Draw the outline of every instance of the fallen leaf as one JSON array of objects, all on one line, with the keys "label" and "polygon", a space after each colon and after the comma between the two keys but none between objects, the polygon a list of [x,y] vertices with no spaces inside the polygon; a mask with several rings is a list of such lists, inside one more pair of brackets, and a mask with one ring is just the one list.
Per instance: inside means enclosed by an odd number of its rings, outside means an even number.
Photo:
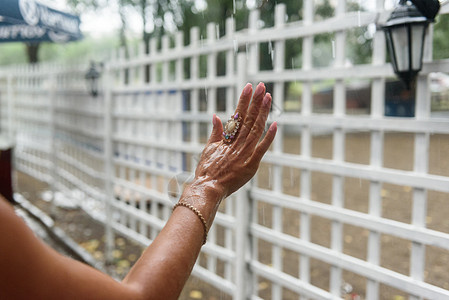
[{"label": "fallen leaf", "polygon": [[198,299],[202,299],[203,296],[201,291],[196,290],[192,290],[189,295],[191,297],[189,298]]},{"label": "fallen leaf", "polygon": [[102,252],[100,251],[96,251],[93,253],[93,257],[97,260],[102,260],[104,256]]},{"label": "fallen leaf", "polygon": [[126,245],[126,241],[122,238],[117,238],[116,240],[116,244],[120,247],[122,247]]},{"label": "fallen leaf", "polygon": [[120,260],[117,265],[118,265],[118,267],[125,269],[125,268],[129,268],[130,266],[130,262],[127,260]]},{"label": "fallen leaf", "polygon": [[264,281],[262,282],[260,282],[259,285],[259,290],[264,290],[268,288],[269,287],[269,283]]},{"label": "fallen leaf", "polygon": [[115,249],[117,250],[113,250],[112,254],[115,259],[117,259],[121,258],[123,254],[122,251]]}]

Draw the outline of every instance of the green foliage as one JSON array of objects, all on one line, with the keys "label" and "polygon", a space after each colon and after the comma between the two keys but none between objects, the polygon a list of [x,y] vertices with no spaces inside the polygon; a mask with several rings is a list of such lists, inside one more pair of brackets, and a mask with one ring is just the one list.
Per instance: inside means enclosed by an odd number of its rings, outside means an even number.
[{"label": "green foliage", "polygon": [[[190,40],[190,29],[193,27],[199,27],[200,32],[200,36],[207,37],[207,23],[214,23],[218,25],[218,32],[219,36],[223,36],[225,33],[225,29],[226,19],[233,18],[236,24],[236,30],[247,28],[249,11],[246,5],[246,0],[206,0],[206,8],[203,10],[198,10],[195,5],[194,1],[188,0],[179,1],[180,16],[182,16],[177,24],[177,29],[183,32],[185,38],[184,42],[187,44]],[[234,9],[234,2],[236,7]]]},{"label": "green foliage", "polygon": [[442,59],[449,58],[449,14],[439,15],[436,19],[436,23],[434,27],[433,44],[433,55],[434,59]]},{"label": "green foliage", "polygon": [[329,18],[333,16],[334,14],[334,8],[331,4],[329,0],[323,0],[321,4],[316,6],[315,13],[315,20],[321,20]]},{"label": "green foliage", "polygon": [[[186,45],[190,40],[190,28],[199,26],[201,38],[207,37],[207,24],[212,22],[218,24],[217,32],[220,37],[225,34],[226,18],[233,18],[236,24],[236,30],[247,28],[248,24],[249,11],[247,0],[205,0],[205,7],[198,7],[196,0],[119,0],[121,9],[131,7],[140,12],[143,18],[144,31],[141,36],[144,41],[148,41],[150,37],[158,39],[175,25],[176,30],[183,31]],[[122,33],[121,37],[96,40],[87,38],[83,41],[62,45],[43,43],[39,55],[40,60],[76,60],[83,57],[96,56],[104,56],[112,49],[124,44],[129,38]],[[372,39],[366,27],[359,27],[347,32],[346,39],[346,55],[352,64],[361,64],[370,62],[372,51]],[[303,0],[256,0],[254,9],[259,9],[263,27],[269,27],[274,26],[274,14],[275,4],[286,4],[286,22],[293,22],[302,20]],[[335,33],[331,31],[314,37],[314,66],[326,66],[332,64],[335,38]],[[442,15],[437,18],[434,34],[434,59],[448,58],[449,38],[449,15]],[[286,40],[284,68],[300,68],[302,64],[302,39]],[[0,64],[26,62],[26,56],[23,44],[12,44],[8,45],[0,45]],[[78,13],[95,10],[109,2],[109,0],[67,0],[68,4]],[[315,21],[323,20],[335,16],[335,9],[331,0],[316,0],[315,5]],[[261,69],[266,70],[272,69],[272,50],[275,50],[275,43],[265,43],[260,45],[260,63]],[[347,12],[356,12],[362,10],[358,0],[347,0]],[[221,62],[217,62],[221,74],[225,66]],[[172,26],[167,25],[168,20],[173,20]],[[126,28],[126,19],[122,25]]]},{"label": "green foliage", "polygon": [[97,60],[101,60],[110,55],[112,49],[116,49],[118,44],[118,39],[113,37],[104,37],[106,38],[98,39],[86,38],[80,41],[64,44],[58,44],[46,43],[42,45],[40,59],[43,61],[53,60],[54,61],[77,61],[84,58],[88,58]]},{"label": "green foliage", "polygon": [[[118,39],[113,37],[107,37],[100,39],[94,39],[88,37],[80,41],[65,44],[43,43],[41,44],[39,52],[39,61],[72,62],[88,59],[103,60],[110,55],[112,49],[116,49],[118,44]],[[9,44],[4,44],[0,45],[0,65],[17,64],[25,64],[28,62],[26,54],[25,44],[21,43],[13,43]]]},{"label": "green foliage", "polygon": [[0,44],[0,65],[19,64],[23,64],[27,63],[27,58],[24,44],[19,43],[5,44]]}]

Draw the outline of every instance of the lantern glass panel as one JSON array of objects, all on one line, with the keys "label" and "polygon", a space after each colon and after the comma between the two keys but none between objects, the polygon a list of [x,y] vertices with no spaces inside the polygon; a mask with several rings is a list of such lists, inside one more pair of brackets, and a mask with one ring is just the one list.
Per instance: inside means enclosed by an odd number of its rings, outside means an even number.
[{"label": "lantern glass panel", "polygon": [[408,30],[408,26],[399,26],[391,29],[392,41],[394,45],[395,51],[395,59],[397,66],[398,72],[409,71],[409,45]]},{"label": "lantern glass panel", "polygon": [[91,94],[94,96],[96,96],[98,92],[98,82],[97,78],[92,78],[89,80],[90,90]]},{"label": "lantern glass panel", "polygon": [[394,54],[395,52],[394,46],[392,41],[391,30],[386,30],[385,35],[386,35],[386,39],[388,50],[389,55],[390,53],[390,58],[392,62],[392,66],[393,66],[395,72],[397,72],[397,67],[396,58]]},{"label": "lantern glass panel", "polygon": [[423,43],[422,41],[424,37],[426,27],[425,24],[420,24],[412,25],[412,42],[413,40],[412,47],[413,51],[412,68],[414,70],[421,70],[422,65],[422,61]]}]

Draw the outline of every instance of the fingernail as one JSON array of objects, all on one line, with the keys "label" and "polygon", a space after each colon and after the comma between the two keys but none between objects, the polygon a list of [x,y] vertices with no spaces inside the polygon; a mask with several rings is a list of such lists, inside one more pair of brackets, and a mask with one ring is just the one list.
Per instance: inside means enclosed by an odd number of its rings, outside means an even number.
[{"label": "fingernail", "polygon": [[273,122],[269,129],[271,131],[276,131],[277,129],[277,122]]},{"label": "fingernail", "polygon": [[243,90],[243,94],[244,96],[248,96],[251,92],[252,87],[251,83],[247,83]]},{"label": "fingernail", "polygon": [[255,95],[256,96],[258,96],[263,93],[264,89],[264,85],[262,82],[258,84],[256,88]]},{"label": "fingernail", "polygon": [[263,104],[264,106],[268,106],[271,99],[271,95],[270,93],[266,93],[266,94],[263,100]]},{"label": "fingernail", "polygon": [[212,122],[214,127],[216,127],[217,123],[217,121],[216,114],[213,114],[213,118]]}]

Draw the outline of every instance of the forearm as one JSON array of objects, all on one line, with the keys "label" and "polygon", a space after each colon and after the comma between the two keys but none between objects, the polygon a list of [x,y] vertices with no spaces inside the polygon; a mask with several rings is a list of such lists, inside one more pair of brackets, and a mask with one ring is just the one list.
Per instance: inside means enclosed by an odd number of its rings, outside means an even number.
[{"label": "forearm", "polygon": [[[165,226],[153,242],[145,251],[125,278],[123,282],[138,290],[144,299],[177,299],[194,266],[204,240],[204,228],[200,219],[193,211],[186,207],[181,206],[176,208]],[[186,188],[180,200],[193,206],[200,211],[206,220],[209,229],[214,218],[223,195],[221,189],[197,180]]]}]

